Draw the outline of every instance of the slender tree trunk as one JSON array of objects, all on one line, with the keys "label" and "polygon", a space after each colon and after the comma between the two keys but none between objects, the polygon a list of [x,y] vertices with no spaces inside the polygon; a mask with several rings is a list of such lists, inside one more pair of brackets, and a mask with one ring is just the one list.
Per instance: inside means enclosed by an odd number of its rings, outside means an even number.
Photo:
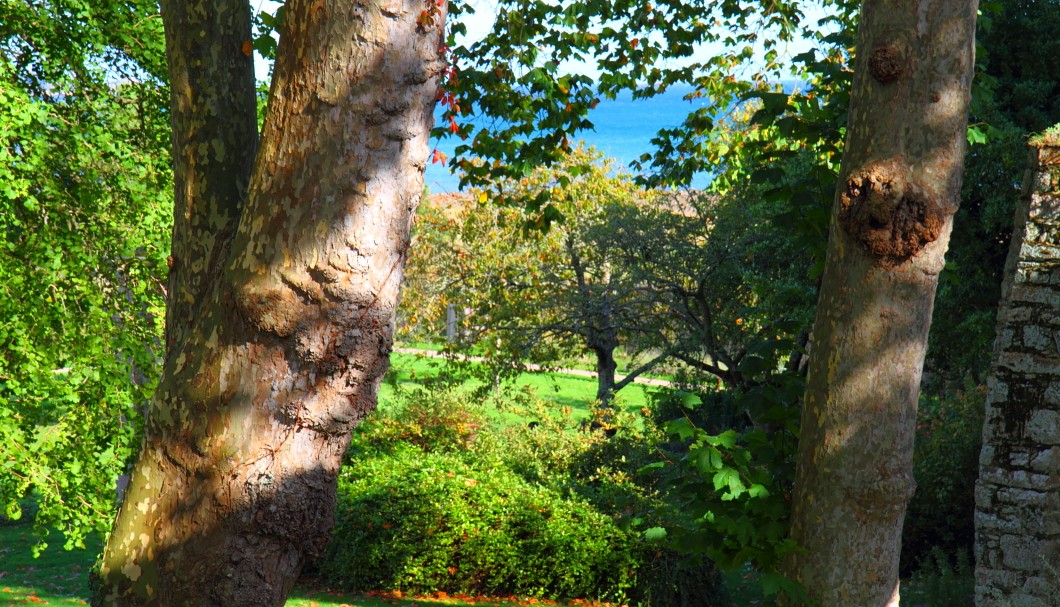
[{"label": "slender tree trunk", "polygon": [[353,425],[375,406],[377,389],[391,350],[394,312],[408,244],[409,225],[420,195],[438,77],[443,68],[440,50],[444,9],[431,0],[289,0],[266,124],[251,175],[244,169],[254,152],[252,96],[247,104],[249,10],[245,2],[200,0],[164,6],[172,79],[177,187],[173,271],[165,368],[149,413],[141,453],[101,563],[94,605],[183,605],[228,607],[282,605],[306,558],[320,552],[332,524],[337,474]]},{"label": "slender tree trunk", "polygon": [[958,201],[974,48],[975,1],[865,0],[862,9],[845,155],[833,211],[831,233],[816,320],[802,422],[791,536],[804,549],[789,560],[789,574],[806,588],[819,607],[873,607],[898,604],[898,562],[905,507],[914,490],[912,459],[918,390],[936,286]]}]

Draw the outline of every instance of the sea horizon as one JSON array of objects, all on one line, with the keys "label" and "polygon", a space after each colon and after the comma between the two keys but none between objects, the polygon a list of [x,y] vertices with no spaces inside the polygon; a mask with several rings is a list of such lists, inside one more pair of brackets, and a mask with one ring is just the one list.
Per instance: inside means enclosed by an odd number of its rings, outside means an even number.
[{"label": "sea horizon", "polygon": [[[602,98],[597,107],[590,111],[588,118],[594,125],[594,129],[578,132],[573,138],[594,148],[613,161],[616,169],[632,173],[631,163],[643,154],[655,151],[650,139],[655,137],[660,129],[678,127],[690,112],[709,105],[705,99],[688,100],[684,99],[691,87],[673,87],[662,94],[648,99],[633,99],[629,92],[612,99]],[[448,164],[429,163],[425,175],[425,184],[431,193],[460,193],[459,177],[451,172]],[[432,149],[436,149],[449,158],[453,157],[455,147],[460,143],[457,139],[432,140]],[[706,187],[711,177],[705,172],[693,178],[691,186],[695,188]],[[441,117],[440,107],[435,118]]]}]

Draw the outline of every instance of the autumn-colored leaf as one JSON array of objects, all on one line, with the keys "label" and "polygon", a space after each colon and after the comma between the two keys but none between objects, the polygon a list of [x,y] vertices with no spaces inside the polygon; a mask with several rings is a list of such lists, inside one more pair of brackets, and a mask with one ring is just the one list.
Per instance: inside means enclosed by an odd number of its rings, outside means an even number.
[{"label": "autumn-colored leaf", "polygon": [[249,41],[243,41],[241,49],[244,55],[248,56],[248,57],[252,55],[253,49],[253,44]]}]

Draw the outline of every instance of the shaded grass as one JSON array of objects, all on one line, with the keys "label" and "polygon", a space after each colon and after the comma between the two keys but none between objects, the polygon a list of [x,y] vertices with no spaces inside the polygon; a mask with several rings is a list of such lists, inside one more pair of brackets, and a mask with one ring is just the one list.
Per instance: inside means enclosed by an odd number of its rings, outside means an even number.
[{"label": "shaded grass", "polygon": [[86,550],[65,551],[53,534],[48,537],[50,546],[37,558],[33,558],[32,549],[39,539],[34,533],[31,525],[25,524],[18,525],[0,524],[0,605],[48,605],[58,607],[86,606],[88,594],[88,573],[100,548],[99,538],[89,538],[86,542]]}]

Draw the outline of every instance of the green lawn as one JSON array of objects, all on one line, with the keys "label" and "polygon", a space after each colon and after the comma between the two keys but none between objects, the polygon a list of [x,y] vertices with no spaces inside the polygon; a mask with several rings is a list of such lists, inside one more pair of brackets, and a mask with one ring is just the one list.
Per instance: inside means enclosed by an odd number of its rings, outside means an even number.
[{"label": "green lawn", "polygon": [[[521,373],[513,382],[519,387],[528,386],[534,389],[538,396],[562,406],[570,406],[573,417],[581,419],[587,416],[590,404],[595,401],[597,386],[596,379],[551,372]],[[421,380],[439,375],[447,363],[443,359],[411,354],[393,353],[391,357],[391,373],[395,375],[399,384],[405,388],[412,388],[420,385]],[[617,393],[616,400],[618,406],[628,410],[639,410],[650,403],[650,388],[640,384],[631,384]],[[385,407],[389,399],[393,398],[393,388],[384,383],[380,396],[380,406]],[[468,389],[481,385],[480,381],[468,381]]]}]

